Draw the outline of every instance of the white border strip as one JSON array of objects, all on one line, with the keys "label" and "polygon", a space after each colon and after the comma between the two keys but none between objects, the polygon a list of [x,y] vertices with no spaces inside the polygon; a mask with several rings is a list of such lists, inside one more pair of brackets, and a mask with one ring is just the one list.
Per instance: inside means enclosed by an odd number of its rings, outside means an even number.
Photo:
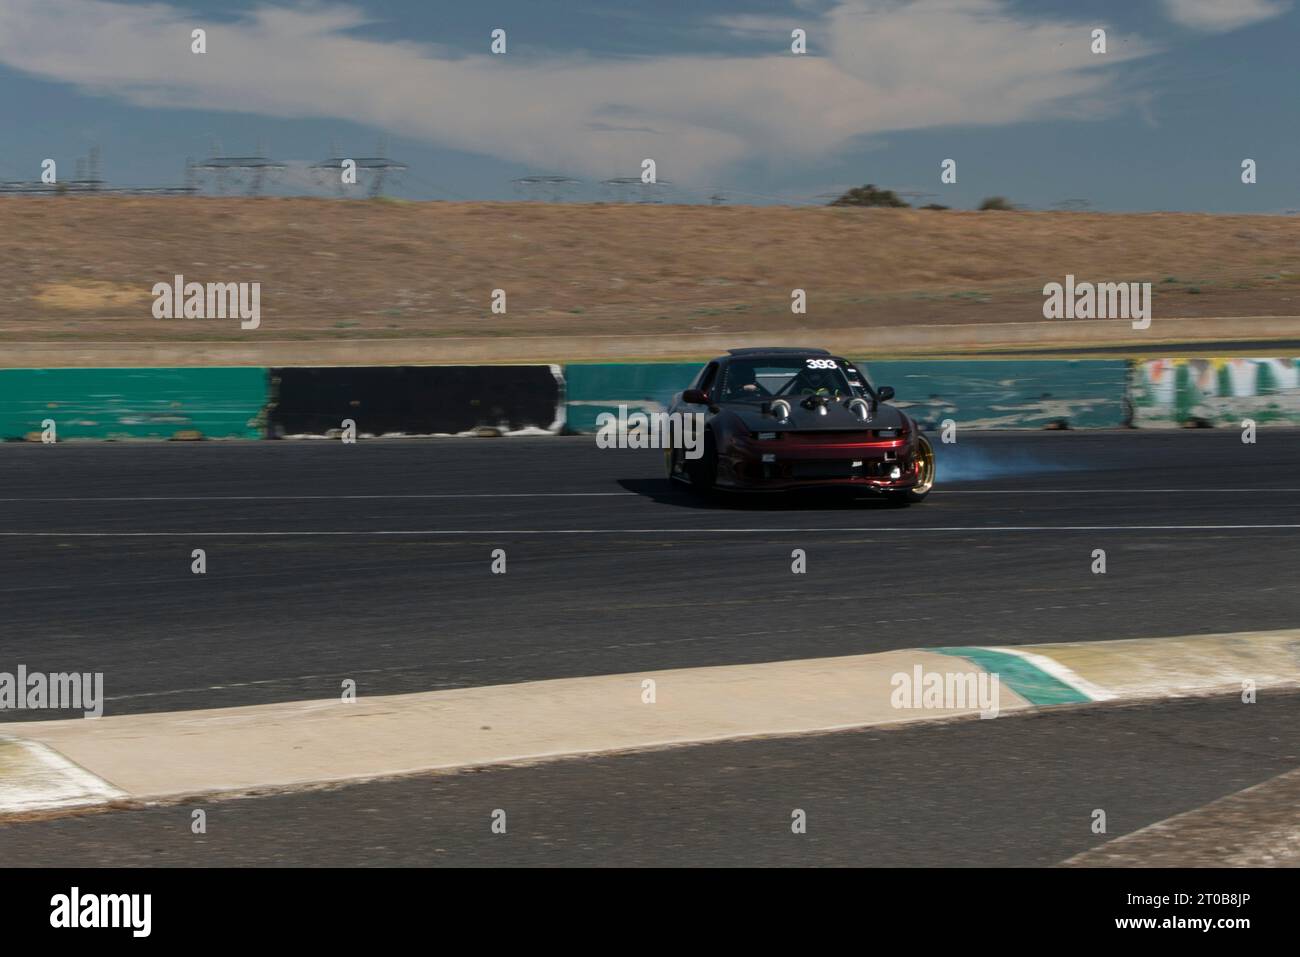
[{"label": "white border strip", "polygon": [[990,650],[1018,657],[1084,695],[1095,701],[1105,701],[1120,698],[1118,694],[1093,683],[1079,675],[1071,669],[1052,658],[1039,654],[1012,647],[997,647],[985,646]]},{"label": "white border strip", "polygon": [[126,798],[126,793],[71,761],[45,744],[31,740],[0,737],[0,768],[6,772],[0,778],[0,815],[101,804]]}]

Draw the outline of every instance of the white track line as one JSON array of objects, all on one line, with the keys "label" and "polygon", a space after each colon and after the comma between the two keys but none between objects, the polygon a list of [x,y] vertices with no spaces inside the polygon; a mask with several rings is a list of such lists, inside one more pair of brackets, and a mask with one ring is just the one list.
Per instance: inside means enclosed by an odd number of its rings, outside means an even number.
[{"label": "white track line", "polygon": [[[532,492],[510,493],[429,493],[395,494],[166,496],[8,497],[0,497],[0,503],[119,502],[204,502],[227,501],[301,501],[402,500],[546,498],[643,497],[639,492],[579,492],[557,493]],[[1126,495],[1141,494],[1237,494],[1298,493],[1300,488],[1163,488],[1141,489],[1111,488],[1065,489],[958,489],[938,488],[935,493],[943,497],[954,495],[1108,494]]]},{"label": "white track line", "polygon": [[1131,531],[1212,531],[1300,529],[1300,524],[1223,525],[1073,525],[1051,526],[1002,526],[818,527],[617,528],[559,529],[449,529],[402,530],[173,531],[111,532],[0,531],[0,537],[21,538],[181,538],[204,537],[371,537],[432,536],[504,536],[668,534],[778,534],[910,532],[946,532],[967,533],[992,532]]}]

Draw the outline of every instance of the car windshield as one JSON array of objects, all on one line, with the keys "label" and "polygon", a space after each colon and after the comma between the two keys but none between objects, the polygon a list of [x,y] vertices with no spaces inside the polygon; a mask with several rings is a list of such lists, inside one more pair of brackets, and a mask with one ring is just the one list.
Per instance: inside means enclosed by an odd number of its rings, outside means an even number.
[{"label": "car windshield", "polygon": [[752,359],[734,359],[727,363],[720,386],[721,401],[764,403],[778,397],[801,397],[811,395],[845,397],[867,395],[865,384],[855,368],[842,360],[826,356],[793,356],[789,357],[760,357]]}]

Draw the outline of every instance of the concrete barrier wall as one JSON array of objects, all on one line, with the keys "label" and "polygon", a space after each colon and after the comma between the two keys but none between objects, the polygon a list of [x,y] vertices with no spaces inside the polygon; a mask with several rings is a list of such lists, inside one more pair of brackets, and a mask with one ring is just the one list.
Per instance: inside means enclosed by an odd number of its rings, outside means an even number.
[{"label": "concrete barrier wall", "polygon": [[1260,425],[1300,425],[1300,358],[1216,358],[1212,359],[1161,359],[1134,363],[1130,371],[1129,393],[1133,408],[1133,424],[1141,428],[1167,428],[1195,424],[1229,427],[1239,427],[1243,419],[1250,418]]},{"label": "concrete barrier wall", "polygon": [[454,434],[485,427],[509,431],[532,429],[559,431],[563,425],[563,378],[559,366],[540,365],[534,366],[412,366],[285,368],[271,369],[271,393],[268,417],[270,436],[322,434],[339,429],[344,418],[354,420],[358,434]]},{"label": "concrete barrier wall", "polygon": [[258,438],[264,435],[263,415],[267,391],[267,370],[259,368],[77,368],[69,369],[0,369],[0,439],[19,439],[42,430],[43,420],[54,420],[57,439],[171,438],[175,437]]}]

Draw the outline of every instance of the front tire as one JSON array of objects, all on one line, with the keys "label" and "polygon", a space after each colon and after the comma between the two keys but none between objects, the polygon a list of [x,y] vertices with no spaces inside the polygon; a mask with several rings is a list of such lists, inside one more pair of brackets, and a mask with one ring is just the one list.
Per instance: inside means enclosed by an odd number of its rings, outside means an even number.
[{"label": "front tire", "polygon": [[714,433],[710,429],[705,431],[702,456],[696,460],[686,459],[684,467],[691,480],[691,488],[702,494],[708,494],[714,491],[716,487],[718,466],[718,455]]}]

